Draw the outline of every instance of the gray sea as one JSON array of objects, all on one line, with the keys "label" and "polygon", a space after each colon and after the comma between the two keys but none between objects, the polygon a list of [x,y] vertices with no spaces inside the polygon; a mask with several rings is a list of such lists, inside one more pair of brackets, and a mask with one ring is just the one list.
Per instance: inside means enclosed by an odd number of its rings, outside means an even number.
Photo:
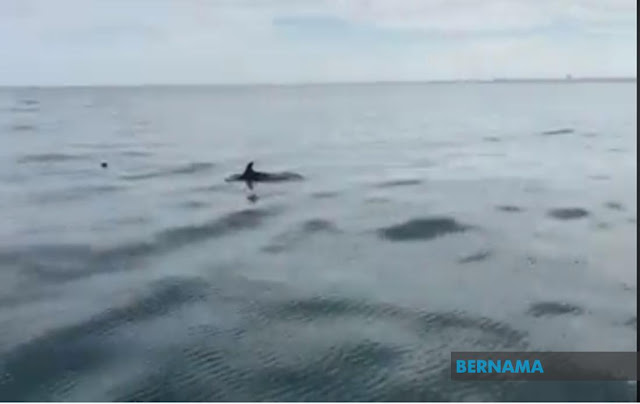
[{"label": "gray sea", "polygon": [[[637,317],[637,155],[636,82],[397,84],[292,86],[1,89],[0,102],[0,400],[312,401],[589,400],[635,401],[635,385],[624,382],[451,382],[450,351],[496,350],[621,351],[636,349]],[[256,185],[253,195],[243,183],[225,183],[225,177],[240,172],[251,159],[259,171],[294,171],[306,177],[303,181]]]}]

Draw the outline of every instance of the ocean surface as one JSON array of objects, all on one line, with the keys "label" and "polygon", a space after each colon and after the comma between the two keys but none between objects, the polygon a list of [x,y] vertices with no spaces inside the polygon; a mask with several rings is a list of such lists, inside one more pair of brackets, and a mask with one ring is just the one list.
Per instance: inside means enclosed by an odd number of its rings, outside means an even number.
[{"label": "ocean surface", "polygon": [[[0,89],[0,400],[4,400],[319,401],[578,400],[635,401],[635,386],[625,382],[451,382],[449,365],[450,351],[481,350],[623,351],[636,349],[637,317],[636,83],[571,83],[411,84],[296,86]],[[306,177],[303,181],[256,185],[253,195],[242,183],[225,183],[225,177],[242,171],[251,159],[259,171],[294,171]]]}]

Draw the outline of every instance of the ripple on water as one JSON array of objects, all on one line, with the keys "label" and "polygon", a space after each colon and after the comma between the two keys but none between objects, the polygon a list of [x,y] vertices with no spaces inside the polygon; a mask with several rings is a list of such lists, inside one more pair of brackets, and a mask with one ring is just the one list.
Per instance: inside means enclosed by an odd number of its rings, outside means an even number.
[{"label": "ripple on water", "polygon": [[254,397],[261,397],[268,401],[368,401],[385,388],[386,369],[393,368],[402,361],[402,350],[385,344],[372,341],[360,341],[356,342],[347,342],[319,353],[317,360],[296,366],[274,365],[264,367],[251,376],[250,389]]},{"label": "ripple on water", "polygon": [[16,106],[9,108],[8,111],[14,113],[22,113],[37,112],[40,110],[39,106]]},{"label": "ripple on water", "polygon": [[187,201],[180,203],[179,207],[189,210],[197,210],[205,208],[211,205],[210,204],[209,202],[198,201],[194,200],[189,200],[191,201]]},{"label": "ripple on water", "polygon": [[228,184],[224,183],[226,184],[215,184],[202,186],[198,186],[190,189],[191,192],[200,193],[215,193],[227,190],[229,189]]},{"label": "ripple on water", "polygon": [[148,157],[153,155],[153,153],[146,151],[138,151],[133,150],[129,151],[122,151],[120,154],[124,156],[131,157]]},{"label": "ripple on water", "polygon": [[407,221],[403,223],[381,228],[378,231],[379,236],[387,240],[396,241],[429,240],[450,234],[465,232],[474,228],[473,226],[459,223],[456,219],[449,217],[432,217],[430,218],[418,218]]},{"label": "ripple on water", "polygon": [[500,205],[496,207],[496,209],[503,212],[512,213],[517,213],[522,212],[525,210],[524,209],[518,206],[512,205]]},{"label": "ripple on water", "polygon": [[458,262],[462,264],[466,264],[476,262],[483,261],[491,257],[493,252],[489,251],[481,251],[476,253],[475,253],[465,257],[461,258]]},{"label": "ripple on water", "polygon": [[544,135],[548,135],[546,136],[554,135],[558,135],[571,134],[575,132],[575,130],[571,128],[560,128],[562,129],[557,129],[545,131],[540,134]]},{"label": "ripple on water", "polygon": [[266,219],[279,213],[274,209],[249,209],[231,213],[220,218],[200,224],[172,228],[159,232],[149,241],[134,242],[110,248],[97,248],[90,245],[44,245],[0,251],[0,264],[17,265],[22,274],[29,275],[39,280],[51,283],[67,282],[96,275],[136,269],[135,260],[159,254],[168,253],[192,244],[260,227]]},{"label": "ripple on water", "polygon": [[337,227],[333,222],[323,219],[311,219],[306,221],[302,225],[302,232],[308,234],[320,232],[324,232],[335,233],[339,231]]},{"label": "ripple on water", "polygon": [[580,219],[589,216],[590,212],[584,208],[574,207],[568,208],[555,208],[548,211],[548,216],[555,219],[560,220],[571,220]]},{"label": "ripple on water", "polygon": [[[451,385],[448,356],[440,354],[462,345],[473,344],[489,350],[511,349],[522,350],[528,346],[527,334],[515,329],[504,323],[484,317],[456,311],[420,311],[396,305],[338,298],[324,298],[318,297],[263,305],[258,309],[268,318],[265,323],[286,322],[303,327],[303,323],[320,323],[327,320],[333,327],[341,322],[376,323],[387,326],[404,335],[409,334],[419,341],[416,345],[398,344],[388,341],[377,341],[365,338],[332,344],[314,356],[327,360],[308,362],[300,366],[275,366],[264,369],[266,380],[275,370],[278,375],[284,370],[288,377],[272,379],[261,384],[261,391],[275,389],[274,397],[281,399],[301,399],[309,401],[370,401],[410,399],[420,401],[451,398],[452,392],[448,390],[454,387],[459,398],[480,393],[476,386],[464,392],[460,391],[460,385]],[[335,362],[335,353],[342,353],[345,362]],[[396,375],[405,374],[409,368],[412,376],[408,379]],[[294,375],[305,376],[298,380]]]},{"label": "ripple on water", "polygon": [[63,162],[73,160],[83,160],[88,158],[88,156],[81,155],[75,154],[53,153],[41,153],[37,154],[31,154],[23,156],[18,159],[18,163],[24,164],[27,163],[48,163]]},{"label": "ripple on water", "polygon": [[247,375],[243,368],[239,370],[229,363],[228,351],[208,345],[184,348],[181,353],[167,363],[162,363],[153,371],[143,375],[117,391],[115,401],[134,402],[177,402],[184,401],[195,402],[210,401],[214,402],[223,401],[250,401],[248,391],[249,387],[246,382]]},{"label": "ripple on water", "polygon": [[197,174],[209,171],[215,166],[211,163],[200,162],[198,163],[192,163],[182,166],[158,170],[156,171],[139,174],[125,175],[120,178],[132,181],[151,179],[161,177],[169,177],[173,176]]},{"label": "ripple on water", "polygon": [[14,106],[9,109],[10,110],[8,111],[21,113],[22,112],[35,112],[39,111],[40,108],[39,103],[37,100],[22,100],[16,103],[18,104]]},{"label": "ripple on water", "polygon": [[315,192],[311,194],[311,196],[317,199],[327,199],[334,198],[338,196],[339,196],[339,192],[335,191],[322,191],[320,192]]},{"label": "ripple on water", "polygon": [[[116,150],[121,149],[128,150],[135,147],[140,146],[134,143],[116,142],[105,142],[101,143],[74,143],[73,146],[79,148],[97,150]],[[167,144],[156,142],[145,142],[144,147],[148,149],[161,147]]]},{"label": "ripple on water", "polygon": [[377,189],[378,188],[389,188],[407,186],[414,186],[422,184],[422,181],[417,179],[399,179],[397,180],[392,180],[383,182],[376,184]]},{"label": "ripple on water", "polygon": [[609,230],[614,227],[610,223],[604,222],[599,222],[598,224],[597,222],[596,228],[599,230]]},{"label": "ripple on water", "polygon": [[365,199],[364,202],[368,204],[383,204],[391,202],[391,199],[389,198],[377,196],[373,196]]},{"label": "ripple on water", "polygon": [[624,325],[633,329],[637,329],[637,316],[634,316],[630,318],[624,323]]},{"label": "ripple on water", "polygon": [[9,130],[12,132],[34,132],[38,130],[37,126],[29,124],[15,124],[11,126],[10,126]]},{"label": "ripple on water", "polygon": [[337,234],[341,232],[339,228],[331,221],[323,219],[311,219],[304,222],[293,229],[279,235],[268,245],[261,249],[265,252],[274,254],[290,250],[292,248],[296,245],[305,241],[311,237],[318,234]]},{"label": "ripple on water", "polygon": [[155,246],[161,249],[167,248],[172,249],[176,247],[213,238],[220,237],[239,231],[252,229],[260,227],[266,218],[270,217],[278,213],[273,209],[247,209],[240,211],[231,213],[219,219],[199,225],[192,225],[173,228],[162,232],[156,236]]},{"label": "ripple on water", "polygon": [[118,217],[111,220],[108,222],[119,226],[128,225],[137,225],[146,224],[151,221],[151,216],[124,216],[122,217]]},{"label": "ripple on water", "polygon": [[483,317],[457,311],[444,311],[424,312],[392,304],[377,303],[339,298],[314,297],[305,299],[284,301],[264,306],[259,309],[263,315],[277,318],[281,321],[310,322],[325,318],[330,319],[336,319],[342,317],[357,317],[382,320],[391,319],[408,323],[418,334],[428,334],[434,332],[439,332],[447,328],[462,329],[475,328],[498,337],[505,346],[526,346],[526,333],[518,331],[506,324]]},{"label": "ripple on water", "polygon": [[127,187],[115,185],[86,185],[65,189],[39,192],[30,197],[38,204],[47,205],[53,203],[75,201],[87,199],[106,194],[114,193],[126,190]]},{"label": "ripple on water", "polygon": [[0,390],[3,400],[14,401],[36,401],[50,399],[51,392],[60,387],[61,383],[76,378],[78,374],[99,370],[113,362],[117,356],[117,345],[107,341],[111,331],[154,318],[163,317],[187,304],[206,299],[208,284],[199,278],[173,278],[163,280],[152,285],[147,292],[125,305],[109,309],[87,320],[74,325],[58,328],[23,344],[2,355],[0,361],[3,365],[3,374],[10,375],[0,385]]},{"label": "ripple on water", "polygon": [[625,209],[623,204],[619,202],[614,201],[610,201],[605,203],[605,207],[606,207],[609,209],[617,211],[624,211]]},{"label": "ripple on water", "polygon": [[573,315],[578,315],[583,314],[585,310],[579,306],[567,303],[559,302],[538,302],[531,305],[527,313],[534,317],[553,316],[564,315],[568,314]]}]

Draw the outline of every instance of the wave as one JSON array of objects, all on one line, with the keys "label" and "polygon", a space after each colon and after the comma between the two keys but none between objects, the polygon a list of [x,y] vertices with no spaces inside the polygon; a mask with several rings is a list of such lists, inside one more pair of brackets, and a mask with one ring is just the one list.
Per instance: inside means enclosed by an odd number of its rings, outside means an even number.
[{"label": "wave", "polygon": [[60,190],[44,191],[29,195],[31,199],[39,204],[46,205],[52,203],[75,201],[87,199],[106,194],[122,191],[127,189],[126,187],[117,185],[86,185]]},{"label": "wave", "polygon": [[575,130],[571,128],[560,128],[562,129],[557,129],[545,131],[540,134],[544,135],[556,135],[571,134],[575,132]]},{"label": "wave", "polygon": [[386,227],[380,228],[378,231],[379,236],[385,239],[393,241],[430,240],[445,235],[455,233],[461,233],[473,229],[473,226],[462,224],[450,217],[434,217],[430,218],[420,218],[412,219],[406,222]]},{"label": "wave", "polygon": [[183,166],[173,168],[169,168],[147,173],[121,176],[122,179],[133,181],[151,179],[161,177],[169,177],[174,176],[195,174],[211,170],[215,165],[211,163],[206,163],[203,162],[199,163],[193,163]]},{"label": "wave", "polygon": [[171,252],[191,244],[225,236],[236,232],[254,229],[260,227],[266,219],[280,213],[277,209],[248,209],[228,214],[206,223],[172,228],[156,233],[151,240],[136,242],[105,249],[99,249],[89,245],[50,245],[32,246],[25,248],[0,251],[0,263],[17,265],[21,273],[49,283],[67,282],[100,274],[131,270],[135,269],[134,262],[145,257]]},{"label": "wave", "polygon": [[414,186],[422,184],[422,181],[417,179],[402,179],[398,180],[394,180],[383,182],[376,184],[376,187],[381,188],[388,188],[406,186]]},{"label": "wave", "polygon": [[15,124],[11,126],[10,125],[9,130],[12,132],[34,132],[38,130],[38,127],[34,125],[28,124]]},{"label": "wave", "polygon": [[538,302],[531,305],[527,313],[535,317],[550,316],[554,316],[567,314],[578,315],[583,314],[585,310],[581,307],[572,304],[559,302]]},{"label": "wave", "polygon": [[146,293],[123,306],[109,309],[87,320],[74,325],[55,329],[17,347],[0,357],[4,377],[0,376],[0,396],[6,401],[36,401],[50,399],[51,390],[67,377],[102,368],[112,362],[117,344],[107,344],[105,339],[111,331],[133,323],[137,323],[164,316],[180,307],[206,298],[208,285],[200,278],[174,278],[163,280],[152,285]]},{"label": "wave", "polygon": [[582,218],[586,217],[590,215],[589,211],[583,208],[575,207],[569,208],[556,208],[552,209],[548,212],[548,216],[554,219],[566,221],[567,220],[573,220]]},{"label": "wave", "polygon": [[[211,327],[205,334],[180,349],[179,362],[172,360],[163,361],[155,367],[156,371],[129,382],[117,396],[117,400],[128,401],[382,401],[407,398],[407,390],[413,391],[413,400],[426,401],[439,397],[449,399],[456,390],[461,398],[483,391],[487,384],[471,384],[461,391],[460,384],[451,383],[448,354],[439,355],[457,347],[457,343],[473,343],[468,340],[470,333],[484,349],[524,350],[528,347],[527,334],[498,321],[458,311],[419,311],[397,305],[354,300],[346,298],[310,297],[310,298],[261,301],[241,309],[247,315],[239,325],[231,329]],[[308,340],[307,332],[314,333],[313,329],[337,328],[358,320],[395,330],[398,335],[412,335],[415,345],[400,344],[362,332],[344,335],[327,333],[325,337]],[[298,354],[287,355],[299,345],[305,346]],[[272,336],[280,336],[281,341],[270,343]],[[408,371],[412,376],[408,379],[403,377]]]},{"label": "wave", "polygon": [[317,234],[330,234],[334,235],[342,232],[340,230],[333,222],[323,219],[311,219],[304,222],[297,227],[291,230],[278,235],[272,242],[272,243],[262,248],[263,251],[269,253],[280,253],[289,250],[298,244],[303,242],[310,237]]},{"label": "wave", "polygon": [[86,160],[89,156],[72,154],[56,153],[40,153],[38,154],[31,154],[23,156],[18,159],[18,163],[44,163],[61,162],[73,160]]}]

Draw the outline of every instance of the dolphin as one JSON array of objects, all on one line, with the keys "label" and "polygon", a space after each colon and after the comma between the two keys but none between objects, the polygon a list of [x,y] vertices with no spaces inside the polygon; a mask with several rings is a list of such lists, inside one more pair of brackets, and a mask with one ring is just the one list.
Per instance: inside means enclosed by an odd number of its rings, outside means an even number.
[{"label": "dolphin", "polygon": [[250,189],[253,189],[253,182],[275,182],[296,181],[304,179],[300,174],[289,172],[283,172],[271,173],[255,171],[253,168],[254,163],[253,161],[248,163],[243,173],[241,174],[235,174],[225,179],[226,182],[242,181],[246,183]]}]

